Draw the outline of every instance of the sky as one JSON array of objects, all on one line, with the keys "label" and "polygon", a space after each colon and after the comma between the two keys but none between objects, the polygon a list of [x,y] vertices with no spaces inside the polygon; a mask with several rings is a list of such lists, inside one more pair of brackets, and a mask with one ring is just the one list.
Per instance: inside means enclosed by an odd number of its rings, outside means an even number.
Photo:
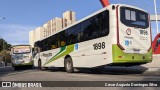
[{"label": "sky", "polygon": [[[13,45],[22,44],[28,44],[29,42],[29,31],[33,30],[38,27],[41,26],[49,20],[50,20],[55,17],[62,17],[62,13],[68,10],[72,10],[72,11],[76,12],[76,20],[79,20],[103,8],[99,0],[0,0],[0,17],[6,17],[6,19],[0,20],[0,38],[4,38],[7,42]],[[111,4],[127,4],[135,6],[141,8],[145,10],[151,14],[154,14],[154,0],[109,0]],[[152,22],[152,28],[153,38],[155,37],[156,33],[156,27],[155,22]],[[157,0],[157,11],[159,15],[160,13],[160,0]],[[160,27],[160,22],[159,24],[159,29]]]}]

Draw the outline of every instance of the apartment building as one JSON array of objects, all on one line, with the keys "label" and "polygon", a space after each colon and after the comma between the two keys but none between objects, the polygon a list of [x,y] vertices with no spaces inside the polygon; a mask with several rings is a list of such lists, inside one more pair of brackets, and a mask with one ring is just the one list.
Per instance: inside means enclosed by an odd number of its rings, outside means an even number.
[{"label": "apartment building", "polygon": [[39,27],[34,30],[29,32],[29,43],[33,48],[34,46],[34,44],[35,42],[44,38],[44,28],[43,27]]},{"label": "apartment building", "polygon": [[62,20],[64,19],[57,17],[53,19],[49,22],[51,22],[50,26],[51,30],[50,28],[51,34],[52,35],[57,32],[61,30],[62,30]]},{"label": "apartment building", "polygon": [[35,33],[34,32],[36,31],[32,30],[34,31],[30,31],[29,34],[29,43],[33,48],[34,45],[35,40],[34,42],[35,38],[34,40],[35,37],[34,36]]},{"label": "apartment building", "polygon": [[41,40],[54,34],[66,27],[70,25],[76,21],[75,16],[75,12],[71,11],[67,11],[63,13],[63,18],[56,17],[46,22],[46,23],[32,31],[29,32],[29,44],[33,47],[35,42],[39,40]]},{"label": "apartment building", "polygon": [[63,13],[63,23],[62,21],[63,25],[63,29],[64,28],[70,25],[76,21],[76,17],[74,16],[76,16],[75,12],[71,11],[67,11]]}]

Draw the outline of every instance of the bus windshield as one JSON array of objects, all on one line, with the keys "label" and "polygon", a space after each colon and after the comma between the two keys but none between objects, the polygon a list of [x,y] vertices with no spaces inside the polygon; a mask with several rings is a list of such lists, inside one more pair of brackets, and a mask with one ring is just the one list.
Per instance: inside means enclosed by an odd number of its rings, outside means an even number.
[{"label": "bus windshield", "polygon": [[120,8],[121,14],[121,22],[126,25],[128,26],[140,28],[148,28],[149,26],[148,14],[146,12],[131,8],[127,7],[122,7]]},{"label": "bus windshield", "polygon": [[14,46],[13,49],[13,53],[16,54],[29,53],[31,52],[31,50],[30,46]]}]

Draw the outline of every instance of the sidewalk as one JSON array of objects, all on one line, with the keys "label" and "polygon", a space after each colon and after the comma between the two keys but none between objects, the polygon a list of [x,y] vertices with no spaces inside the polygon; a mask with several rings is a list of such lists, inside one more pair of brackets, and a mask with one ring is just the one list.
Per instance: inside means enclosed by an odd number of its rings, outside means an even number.
[{"label": "sidewalk", "polygon": [[125,73],[125,74],[129,73],[127,74],[132,73],[136,73],[134,74],[138,73],[136,74],[141,73],[143,75],[160,75],[160,54],[159,56],[155,55],[157,56],[153,56],[153,61],[150,63],[145,64],[137,66],[126,67],[124,66],[108,66],[104,69],[107,71],[115,72],[118,73],[116,72],[120,73]]},{"label": "sidewalk", "polygon": [[148,74],[160,75],[160,55],[153,55],[153,59],[151,63],[148,63],[140,66],[146,67],[148,70],[145,72],[143,73],[145,74],[149,75]]}]

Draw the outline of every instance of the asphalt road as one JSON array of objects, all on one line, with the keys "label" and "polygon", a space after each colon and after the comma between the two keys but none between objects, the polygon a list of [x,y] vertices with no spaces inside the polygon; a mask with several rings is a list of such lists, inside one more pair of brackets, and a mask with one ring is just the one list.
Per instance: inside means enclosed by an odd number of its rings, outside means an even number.
[{"label": "asphalt road", "polygon": [[[15,70],[11,67],[7,67],[5,68],[0,67],[0,81],[160,81],[160,76],[158,75],[144,75],[140,73],[126,73],[112,72],[111,71],[107,72],[106,72],[99,74],[92,73],[86,70],[81,71],[77,71],[76,73],[69,74],[71,73],[66,73],[66,72],[53,69],[51,70],[42,71],[35,69],[29,70],[25,70],[13,71]],[[144,88],[134,87],[136,88],[130,87],[126,88],[108,87],[93,87],[95,88],[89,87],[78,87],[80,88],[72,87],[63,88],[61,87],[54,87],[50,88],[0,88],[0,90],[26,90],[30,89],[37,90],[43,89],[48,90],[98,90],[96,89],[103,90],[108,90],[106,89],[115,90],[126,90],[130,89],[139,90],[160,90],[160,88],[154,87]]]}]

